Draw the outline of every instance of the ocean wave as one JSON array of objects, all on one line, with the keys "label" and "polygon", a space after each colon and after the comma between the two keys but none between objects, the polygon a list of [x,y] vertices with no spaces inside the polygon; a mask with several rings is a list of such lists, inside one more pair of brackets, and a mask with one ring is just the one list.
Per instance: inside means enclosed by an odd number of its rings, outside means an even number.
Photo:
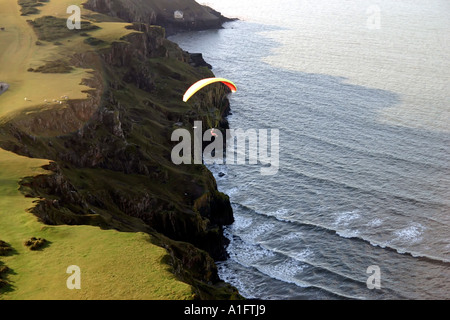
[{"label": "ocean wave", "polygon": [[[382,242],[363,235],[358,229],[347,230],[340,230],[332,226],[328,226],[310,222],[297,220],[293,219],[289,219],[285,216],[282,217],[257,211],[245,205],[237,203],[233,203],[234,206],[247,213],[265,217],[270,219],[274,219],[280,222],[292,224],[309,228],[313,230],[325,232],[329,234],[338,236],[345,239],[353,239],[367,243],[374,247],[378,247],[391,250],[403,255],[408,255],[415,258],[422,258],[439,263],[450,264],[450,259],[415,251],[410,248],[404,248],[400,241],[402,241],[406,244],[410,244],[407,239],[414,239],[418,241],[424,230],[422,225],[415,224],[399,230],[395,232],[396,237],[388,241]],[[349,216],[352,217],[351,213]]]},{"label": "ocean wave", "polygon": [[328,185],[332,185],[346,189],[354,192],[358,192],[379,198],[380,200],[384,202],[386,197],[392,198],[407,203],[415,205],[420,205],[424,207],[431,208],[440,208],[448,205],[444,202],[433,201],[424,198],[422,199],[411,197],[413,196],[398,194],[393,194],[393,193],[380,188],[381,189],[368,188],[342,181],[339,181],[328,176],[320,176],[311,172],[304,172],[287,167],[279,168],[286,174],[291,174],[293,179],[301,178],[304,179],[310,179],[311,181],[315,181],[319,183],[324,183]]},{"label": "ocean wave", "polygon": [[333,214],[336,216],[334,224],[335,227],[340,227],[344,226],[345,227],[356,220],[360,219],[361,217],[358,210],[353,210],[351,211],[340,212]]},{"label": "ocean wave", "polygon": [[[306,266],[305,264],[290,258],[284,257],[283,261],[279,261],[281,256],[272,250],[267,249],[260,245],[251,244],[246,242],[241,237],[227,235],[230,241],[230,243],[227,249],[229,255],[232,260],[247,268],[254,268],[265,275],[277,280],[297,285],[301,287],[308,287],[308,285],[302,282],[297,278],[295,276],[302,272]],[[273,263],[274,259],[278,263]]]},{"label": "ocean wave", "polygon": [[300,240],[305,235],[301,232],[288,232],[290,233],[280,235],[278,239],[279,241],[286,242],[294,240]]},{"label": "ocean wave", "polygon": [[[398,154],[392,154],[385,151],[379,151],[371,150],[353,145],[347,144],[342,141],[331,140],[325,137],[321,137],[316,135],[307,134],[303,132],[297,132],[296,130],[295,134],[300,137],[309,139],[317,141],[321,145],[325,144],[334,147],[341,148],[346,150],[350,150],[358,154],[362,154],[387,160],[387,161],[394,162],[401,161],[410,164],[423,166],[424,165],[430,166],[438,170],[443,170],[447,169],[447,164],[443,158],[441,163],[430,163],[412,159],[410,158],[402,157]],[[437,159],[434,160],[437,161]]]},{"label": "ocean wave", "polygon": [[[361,299],[360,297],[350,296],[342,292],[337,288],[332,288],[307,282],[302,279],[301,274],[308,268],[314,268],[331,276],[340,278],[344,281],[351,281],[365,287],[366,283],[334,271],[319,265],[304,261],[314,255],[312,249],[307,248],[297,253],[288,253],[259,244],[255,244],[247,243],[242,237],[226,232],[227,236],[230,240],[230,244],[227,250],[230,256],[230,260],[246,268],[253,269],[270,278],[287,283],[293,284],[301,288],[314,288],[342,298]],[[223,262],[219,273],[222,280],[227,279],[231,283],[245,286],[248,281],[233,283],[233,271],[228,269]]]},{"label": "ocean wave", "polygon": [[423,239],[423,234],[427,228],[422,225],[418,223],[414,223],[414,224],[400,230],[395,231],[394,233],[397,237],[393,240],[396,241],[400,241],[412,244],[415,244],[419,242]]},{"label": "ocean wave", "polygon": [[369,227],[376,228],[374,227],[379,227],[383,224],[383,220],[379,218],[376,218],[372,220],[367,223],[367,226]]}]

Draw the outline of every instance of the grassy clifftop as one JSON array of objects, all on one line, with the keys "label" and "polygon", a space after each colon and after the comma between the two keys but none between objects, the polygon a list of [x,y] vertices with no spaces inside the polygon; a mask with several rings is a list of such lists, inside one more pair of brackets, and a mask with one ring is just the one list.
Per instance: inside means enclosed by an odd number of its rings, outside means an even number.
[{"label": "grassy clifftop", "polygon": [[[11,246],[14,251],[0,259],[11,270],[5,274],[9,285],[0,289],[0,299],[192,299],[193,293],[190,286],[175,279],[168,266],[161,262],[167,255],[165,250],[151,243],[151,236],[143,233],[127,233],[101,229],[90,226],[45,226],[27,211],[36,199],[24,197],[18,190],[18,182],[24,175],[49,174],[39,167],[48,164],[47,160],[32,159],[0,150],[0,237]],[[80,266],[82,273],[82,290],[69,290],[66,285],[67,278],[66,269],[72,265]],[[39,237],[47,240],[48,245],[40,250],[31,252],[22,242],[32,237]]]},{"label": "grassy clifftop", "polygon": [[[236,290],[219,281],[213,259],[223,257],[225,241],[222,234],[222,224],[233,222],[229,199],[218,191],[213,177],[204,166],[175,166],[170,160],[170,133],[179,126],[192,129],[193,120],[205,119],[226,125],[222,118],[229,108],[225,90],[220,85],[209,88],[186,104],[181,101],[182,94],[194,81],[213,74],[206,68],[194,68],[189,65],[189,55],[167,40],[163,28],[138,23],[130,24],[86,9],[82,12],[84,30],[67,34],[65,23],[67,6],[82,1],[50,0],[23,17],[16,0],[0,0],[3,32],[0,32],[0,43],[5,49],[0,55],[0,63],[7,67],[0,69],[0,79],[11,86],[0,97],[0,152],[5,160],[0,163],[0,238],[13,246],[17,253],[1,259],[12,270],[8,275],[9,287],[1,289],[2,298],[12,299],[17,298],[133,298],[172,299],[197,298],[238,298]],[[80,293],[66,292],[65,281],[67,264],[77,264],[91,276]],[[27,252],[21,242],[34,236],[48,239],[49,245],[41,251]],[[46,172],[25,169],[50,162]],[[21,192],[29,198],[24,198],[16,191],[19,180],[31,175],[35,175],[22,180]],[[204,209],[198,207],[198,199],[208,199]],[[28,207],[36,216],[24,212]],[[10,150],[22,156],[15,155],[3,150]],[[30,158],[49,159],[43,161]]]},{"label": "grassy clifftop", "polygon": [[[5,29],[0,34],[0,39],[2,46],[0,53],[0,80],[8,83],[10,87],[7,93],[3,94],[0,103],[0,118],[35,106],[46,107],[56,107],[56,100],[62,100],[61,96],[67,96],[72,100],[88,98],[87,90],[91,87],[82,84],[83,79],[90,79],[89,69],[75,68],[71,73],[55,73],[51,74],[27,71],[31,69],[37,69],[50,61],[61,60],[66,61],[74,54],[88,51],[93,48],[84,41],[85,37],[80,36],[80,32],[71,32],[64,26],[69,15],[65,12],[69,4],[81,4],[82,1],[53,1],[42,3],[37,14],[22,16],[20,12],[21,8],[15,0],[0,0],[0,26]],[[128,24],[124,23],[96,23],[97,30],[89,30],[90,36],[110,42],[116,41],[133,31],[125,28]],[[30,21],[39,20],[47,24],[35,33],[30,26]],[[57,30],[65,31],[65,36],[45,41],[45,35],[57,36]],[[52,29],[49,23],[59,21]],[[81,14],[89,15],[89,11],[85,11]],[[52,16],[51,20],[47,18],[48,16]],[[64,100],[61,107],[65,106]]]}]

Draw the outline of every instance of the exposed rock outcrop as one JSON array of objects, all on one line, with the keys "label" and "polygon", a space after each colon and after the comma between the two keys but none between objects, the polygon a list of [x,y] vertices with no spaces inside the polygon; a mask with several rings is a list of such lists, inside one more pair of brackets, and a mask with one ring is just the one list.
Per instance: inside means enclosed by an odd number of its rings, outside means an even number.
[{"label": "exposed rock outcrop", "polygon": [[51,109],[10,120],[0,126],[1,147],[29,157],[45,158],[55,161],[47,168],[55,174],[23,179],[22,190],[26,195],[42,198],[32,212],[47,224],[88,224],[125,231],[142,231],[152,234],[160,246],[166,247],[172,260],[168,261],[178,276],[193,285],[199,298],[226,298],[239,297],[235,289],[219,281],[213,259],[225,259],[226,253],[225,246],[227,242],[222,231],[223,226],[233,223],[232,209],[228,197],[218,191],[215,179],[204,165],[175,166],[170,158],[172,144],[170,137],[176,123],[187,124],[210,117],[210,108],[217,110],[217,123],[225,129],[228,125],[225,117],[229,110],[229,103],[226,97],[227,91],[221,86],[213,86],[198,94],[195,111],[181,101],[182,93],[194,81],[212,75],[207,68],[195,68],[189,65],[190,55],[166,39],[164,29],[136,22],[132,28],[142,32],[129,34],[122,42],[115,42],[109,48],[76,55],[72,59],[72,64],[77,67],[93,69],[92,78],[84,81],[92,88],[86,101],[68,101],[68,107],[57,111]]},{"label": "exposed rock outcrop", "polygon": [[0,95],[6,91],[7,89],[8,91],[9,86],[8,84],[4,82],[0,82]]},{"label": "exposed rock outcrop", "polygon": [[160,0],[145,1],[141,0],[89,0],[83,5],[88,9],[122,19],[129,22],[141,22],[150,25],[157,25],[162,26],[167,30],[167,34],[171,35],[178,32],[185,31],[213,29],[217,29],[221,28],[223,23],[232,20],[223,16],[218,12],[209,7],[200,5],[195,0],[174,0],[170,1]]},{"label": "exposed rock outcrop", "polygon": [[204,60],[203,55],[200,53],[190,53],[189,58],[189,63],[191,66],[198,67],[207,67],[208,69],[212,69],[212,66]]}]

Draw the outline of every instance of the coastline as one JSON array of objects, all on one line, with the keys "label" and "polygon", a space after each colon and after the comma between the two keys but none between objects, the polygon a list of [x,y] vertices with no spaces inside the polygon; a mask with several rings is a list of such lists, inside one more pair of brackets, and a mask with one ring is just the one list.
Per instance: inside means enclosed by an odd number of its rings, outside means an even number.
[{"label": "coastline", "polygon": [[[123,42],[113,42],[111,46],[87,53],[75,54],[70,62],[74,67],[92,69],[92,78],[83,82],[92,89],[87,100],[68,100],[68,107],[58,111],[48,108],[38,113],[27,113],[20,117],[8,119],[1,127],[0,147],[26,157],[49,159],[52,163],[45,168],[52,174],[22,179],[20,189],[25,196],[40,198],[31,212],[47,225],[89,225],[126,232],[144,232],[151,235],[153,243],[167,250],[168,255],[164,262],[179,279],[191,285],[196,299],[242,299],[237,290],[219,279],[214,260],[226,259],[226,239],[223,235],[223,226],[233,223],[233,215],[228,196],[218,191],[216,182],[211,172],[204,165],[177,167],[167,159],[166,151],[172,147],[167,137],[180,120],[188,128],[193,121],[207,117],[206,111],[194,110],[173,95],[181,92],[196,79],[214,76],[201,56],[189,54],[167,39],[163,28],[139,23],[133,23],[134,32],[123,38]],[[227,125],[226,116],[230,110],[226,92],[206,90],[201,96],[202,102],[216,107],[221,113],[220,124]]]},{"label": "coastline", "polygon": [[[220,29],[225,22],[236,20],[236,19],[223,16],[221,13],[206,5],[199,4],[194,0],[179,0],[168,3],[162,0],[152,0],[144,4],[136,2],[121,0],[108,1],[104,0],[88,0],[83,4],[84,8],[132,23],[136,22],[165,27],[166,36],[170,36],[181,32],[192,31],[198,31],[212,29]],[[180,16],[175,16],[176,12]],[[112,1],[114,6],[110,5]]]}]

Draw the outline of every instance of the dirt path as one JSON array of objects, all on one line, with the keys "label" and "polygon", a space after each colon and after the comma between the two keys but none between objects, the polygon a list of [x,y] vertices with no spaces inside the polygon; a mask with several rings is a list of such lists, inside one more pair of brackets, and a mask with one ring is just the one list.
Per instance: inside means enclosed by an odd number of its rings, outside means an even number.
[{"label": "dirt path", "polygon": [[[31,58],[32,52],[32,45],[37,39],[25,19],[20,14],[20,7],[16,1],[6,0],[0,0],[0,6],[2,9],[0,15],[0,21],[5,30],[0,33],[0,42],[2,49],[0,52],[0,80],[3,74],[12,76],[13,81],[18,80],[14,76],[20,77],[23,72],[23,69]],[[14,57],[14,63],[11,63],[11,57]]]}]

